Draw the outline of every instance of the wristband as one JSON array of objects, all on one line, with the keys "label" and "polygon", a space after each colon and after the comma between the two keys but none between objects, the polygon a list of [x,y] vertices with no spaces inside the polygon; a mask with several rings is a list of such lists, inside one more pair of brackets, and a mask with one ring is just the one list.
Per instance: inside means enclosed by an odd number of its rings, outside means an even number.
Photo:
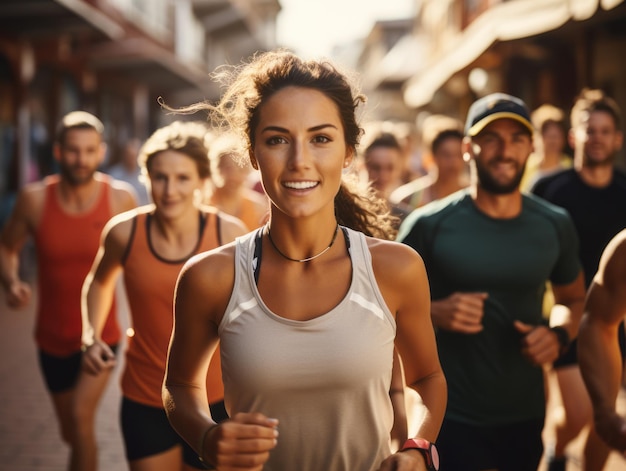
[{"label": "wristband", "polygon": [[562,326],[554,326],[549,329],[556,334],[560,347],[559,354],[562,355],[568,348],[570,344],[570,337],[567,329]]},{"label": "wristband", "polygon": [[420,452],[423,456],[425,461],[426,467],[428,471],[439,471],[439,456],[435,444],[425,439],[419,438],[413,438],[406,441],[400,451],[415,450]]}]

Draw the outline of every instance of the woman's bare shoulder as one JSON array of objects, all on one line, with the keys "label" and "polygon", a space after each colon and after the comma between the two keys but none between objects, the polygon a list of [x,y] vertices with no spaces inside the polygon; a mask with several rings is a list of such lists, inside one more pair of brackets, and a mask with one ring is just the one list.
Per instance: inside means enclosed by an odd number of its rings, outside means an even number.
[{"label": "woman's bare shoulder", "polygon": [[106,241],[106,245],[110,251],[112,247],[116,247],[121,250],[120,254],[124,251],[128,244],[134,229],[134,221],[137,215],[141,212],[136,209],[132,209],[113,216],[106,224],[102,232],[102,236]]},{"label": "woman's bare shoulder", "polygon": [[234,273],[234,262],[236,241],[233,241],[216,248],[193,256],[186,262],[181,271],[181,277],[183,274],[187,277],[200,278],[225,278],[225,275],[230,271]]},{"label": "woman's bare shoulder", "polygon": [[233,289],[235,276],[235,241],[212,250],[195,255],[186,262],[179,275],[176,292],[177,305],[183,298],[185,304],[192,306],[207,314],[218,326],[229,301]]},{"label": "woman's bare shoulder", "polygon": [[423,262],[421,257],[416,250],[409,246],[400,242],[384,240],[371,237],[366,237],[367,245],[371,254],[374,264],[388,265],[391,269],[396,270],[413,265],[423,266]]},{"label": "woman's bare shoulder", "polygon": [[424,263],[421,256],[412,248],[408,245],[397,242],[367,237],[367,242],[370,253],[372,257],[372,264],[375,276],[380,284],[390,284],[400,289],[405,289],[427,279]]},{"label": "woman's bare shoulder", "polygon": [[129,231],[132,227],[134,219],[140,214],[151,212],[153,208],[144,206],[143,207],[135,208],[125,211],[114,216],[106,223],[104,230],[106,232],[116,231],[120,231],[124,232]]},{"label": "woman's bare shoulder", "polygon": [[415,307],[419,306],[422,300],[428,298],[428,279],[422,258],[415,250],[408,246],[399,242],[368,238],[368,246],[372,259],[372,267],[377,284],[391,312],[395,313],[401,310],[406,310],[407,305]]}]

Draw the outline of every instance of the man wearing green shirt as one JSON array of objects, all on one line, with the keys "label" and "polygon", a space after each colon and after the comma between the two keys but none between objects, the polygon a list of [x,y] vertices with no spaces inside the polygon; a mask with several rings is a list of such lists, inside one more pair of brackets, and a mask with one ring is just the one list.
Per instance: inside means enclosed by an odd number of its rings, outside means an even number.
[{"label": "man wearing green shirt", "polygon": [[[431,315],[436,328],[439,353],[449,389],[448,408],[437,443],[441,457],[441,471],[478,471],[496,469],[503,471],[536,471],[543,452],[542,433],[545,414],[545,402],[542,365],[553,362],[577,331],[585,295],[584,282],[578,255],[578,240],[572,221],[565,211],[538,198],[521,194],[519,187],[528,157],[532,151],[532,126],[526,105],[518,98],[500,92],[479,99],[470,107],[465,128],[464,152],[472,167],[472,181],[469,188],[414,211],[401,226],[398,239],[416,249],[424,258],[431,287],[432,304]],[[547,326],[542,315],[543,294],[548,280],[552,283],[556,301]]]}]

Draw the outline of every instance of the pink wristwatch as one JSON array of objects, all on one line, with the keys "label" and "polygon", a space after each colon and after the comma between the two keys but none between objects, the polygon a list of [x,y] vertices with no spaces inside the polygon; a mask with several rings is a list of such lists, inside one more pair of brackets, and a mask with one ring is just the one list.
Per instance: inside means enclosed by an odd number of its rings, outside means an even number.
[{"label": "pink wristwatch", "polygon": [[439,471],[439,456],[435,444],[425,439],[419,438],[413,438],[407,440],[404,444],[401,450],[402,451],[413,449],[419,451],[424,457],[428,471]]}]

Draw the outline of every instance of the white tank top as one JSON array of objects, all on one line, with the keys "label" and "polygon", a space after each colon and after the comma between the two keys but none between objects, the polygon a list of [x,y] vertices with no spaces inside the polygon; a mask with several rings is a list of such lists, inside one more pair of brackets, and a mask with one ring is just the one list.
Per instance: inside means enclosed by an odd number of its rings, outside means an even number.
[{"label": "white tank top", "polygon": [[390,433],[393,423],[393,413],[389,395],[396,325],[375,281],[370,254],[363,234],[343,228],[349,236],[349,251],[352,263],[352,277],[350,289],[342,301],[327,313],[308,321],[289,320],[275,314],[265,305],[258,292],[254,277],[256,232],[237,239],[235,278],[232,296],[219,327],[221,355],[226,407],[231,416],[238,412],[258,412],[279,420],[278,443],[265,467],[264,471],[374,471],[390,453]]}]

